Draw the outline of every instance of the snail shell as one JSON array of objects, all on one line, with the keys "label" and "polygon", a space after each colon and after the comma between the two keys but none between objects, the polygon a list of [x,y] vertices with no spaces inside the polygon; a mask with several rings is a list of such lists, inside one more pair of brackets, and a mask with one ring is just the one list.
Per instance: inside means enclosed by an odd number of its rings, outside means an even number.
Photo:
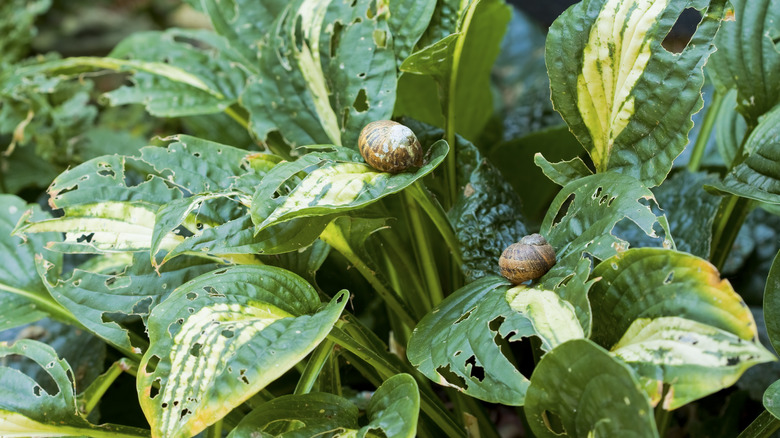
[{"label": "snail shell", "polygon": [[359,151],[367,163],[374,168],[383,172],[396,173],[401,172],[412,166],[421,167],[423,163],[423,150],[418,140],[412,130],[402,124],[389,120],[381,120],[369,123],[361,131],[358,142]]},{"label": "snail shell", "polygon": [[550,244],[538,233],[523,237],[518,243],[515,243],[506,248],[499,259],[499,266],[502,275],[514,284],[518,284],[541,277],[556,263],[556,255],[554,250]]}]

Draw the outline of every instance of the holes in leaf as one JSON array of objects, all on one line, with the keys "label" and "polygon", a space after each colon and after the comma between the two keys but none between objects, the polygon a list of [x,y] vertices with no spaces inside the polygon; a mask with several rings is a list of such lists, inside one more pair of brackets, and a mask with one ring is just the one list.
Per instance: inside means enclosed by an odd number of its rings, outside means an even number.
[{"label": "holes in leaf", "polygon": [[452,371],[449,364],[443,367],[441,366],[436,368],[437,373],[450,385],[464,389],[464,390],[468,388],[467,384],[465,379]]},{"label": "holes in leaf", "polygon": [[662,43],[662,47],[671,53],[678,54],[682,52],[687,47],[696,28],[701,21],[702,17],[700,12],[693,8],[686,8],[680,15],[675,23],[665,37]]},{"label": "holes in leaf", "polygon": [[592,199],[597,199],[601,194],[603,190],[603,188],[601,187],[597,187],[597,188],[593,195],[592,194]]},{"label": "holes in leaf", "polygon": [[221,333],[221,335],[227,338],[231,338],[234,337],[234,333],[233,330],[223,330]]},{"label": "holes in leaf", "polygon": [[128,276],[112,276],[105,280],[105,286],[111,290],[115,290],[129,287],[132,283],[132,277]]},{"label": "holes in leaf", "polygon": [[465,363],[469,372],[470,377],[474,378],[482,382],[485,377],[485,372],[483,367],[477,365],[475,355],[473,355],[467,359]]},{"label": "holes in leaf", "polygon": [[181,410],[179,421],[180,419],[180,421],[184,419],[187,415],[191,414],[191,411],[188,409],[186,408]]},{"label": "holes in leaf", "polygon": [[227,269],[222,269],[217,271],[214,271],[213,275],[219,275],[223,274],[227,272]]},{"label": "holes in leaf", "polygon": [[206,286],[202,288],[204,289],[204,290],[208,295],[208,296],[213,298],[216,297],[225,297],[225,295],[221,293],[217,290],[214,288],[210,286]]},{"label": "holes in leaf", "polygon": [[366,16],[369,20],[374,18],[377,14],[377,9],[376,0],[373,0],[369,5],[366,12]]},{"label": "holes in leaf", "polygon": [[192,153],[193,157],[198,158],[202,157],[200,152],[194,152]]},{"label": "holes in leaf", "polygon": [[375,45],[379,48],[385,48],[387,44],[387,33],[383,30],[377,29],[375,30],[374,30],[372,35]]},{"label": "holes in leaf", "polygon": [[161,381],[161,377],[157,377],[153,382],[150,388],[149,397],[151,399],[153,399],[159,395],[160,391]]},{"label": "holes in leaf", "polygon": [[468,311],[456,320],[453,324],[454,325],[460,324],[462,322],[466,320],[470,317],[472,312],[475,309],[472,309]]},{"label": "holes in leaf", "polygon": [[197,230],[202,230],[204,226],[204,224],[203,223],[197,222],[195,226]]},{"label": "holes in leaf", "polygon": [[358,113],[362,113],[368,110],[369,108],[367,97],[365,89],[360,89],[352,105]]},{"label": "holes in leaf", "polygon": [[164,409],[168,407],[168,403],[167,402],[163,402],[161,405],[161,409],[162,408]]},{"label": "holes in leaf", "polygon": [[135,303],[132,309],[132,313],[138,315],[147,314],[150,312],[150,308],[152,303],[152,297],[147,297]]},{"label": "holes in leaf", "polygon": [[169,334],[171,337],[175,337],[175,336],[181,328],[182,323],[183,324],[184,320],[183,318],[179,318],[173,323],[168,326],[168,330]]},{"label": "holes in leaf", "polygon": [[149,374],[153,373],[159,363],[160,359],[160,357],[156,355],[152,355],[148,361],[145,367],[145,371],[148,375]]},{"label": "holes in leaf", "polygon": [[561,205],[553,221],[552,225],[553,227],[557,226],[561,222],[568,212],[570,205],[575,201],[575,195],[571,193],[567,198]]},{"label": "holes in leaf", "polygon": [[101,170],[100,170],[96,173],[100,176],[107,177],[112,177],[112,178],[116,176],[116,173],[111,169],[103,169]]},{"label": "holes in leaf", "polygon": [[195,343],[190,349],[189,351],[190,355],[194,356],[195,357],[199,357],[201,348],[202,348],[202,344],[198,343]]},{"label": "holes in leaf", "polygon": [[240,379],[242,382],[248,385],[250,383],[248,379],[245,374],[247,370],[248,369],[240,369],[239,371]]},{"label": "holes in leaf", "polygon": [[667,275],[663,282],[663,284],[671,284],[674,278],[674,271],[670,271]]},{"label": "holes in leaf", "polygon": [[40,397],[41,395],[42,389],[39,385],[35,385],[33,388],[33,393],[36,397]]},{"label": "holes in leaf", "polygon": [[77,243],[83,243],[85,242],[90,244],[95,234],[95,232],[87,234],[83,234],[76,239]]},{"label": "holes in leaf", "polygon": [[182,225],[180,225],[173,230],[173,233],[182,237],[186,238],[190,237],[194,235],[191,231]]},{"label": "holes in leaf", "polygon": [[549,431],[557,435],[568,435],[559,416],[556,414],[545,409],[542,414],[542,418],[545,425]]},{"label": "holes in leaf", "polygon": [[330,55],[332,58],[336,57],[336,53],[339,43],[340,43],[341,33],[344,27],[339,20],[333,23],[333,28],[330,40]]},{"label": "holes in leaf", "polygon": [[192,301],[198,298],[198,294],[194,292],[190,292],[186,294],[186,299]]}]

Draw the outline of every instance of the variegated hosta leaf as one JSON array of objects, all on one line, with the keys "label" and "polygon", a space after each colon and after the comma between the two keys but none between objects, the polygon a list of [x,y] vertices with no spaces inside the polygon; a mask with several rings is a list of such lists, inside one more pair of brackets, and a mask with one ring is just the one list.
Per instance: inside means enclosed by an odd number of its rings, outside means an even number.
[{"label": "variegated hosta leaf", "polygon": [[440,384],[453,387],[471,396],[487,401],[519,406],[524,403],[528,381],[502,352],[504,341],[513,342],[529,336],[540,337],[544,349],[550,349],[566,340],[584,336],[572,306],[550,291],[522,287],[512,288],[502,277],[486,276],[454,292],[420,321],[413,333],[408,346],[407,354],[411,363],[428,378]]},{"label": "variegated hosta leaf", "polygon": [[691,115],[702,108],[701,90],[704,80],[702,68],[715,48],[713,40],[727,11],[727,0],[711,1],[696,32],[683,52],[678,54],[669,53],[660,44],[686,6],[698,7],[699,2],[660,0],[586,0],[565,11],[551,26],[546,45],[546,57],[554,105],[590,155],[598,172],[614,170],[631,175],[649,186],[659,185],[671,169],[673,160],[681,153],[688,141],[687,134],[692,126]]},{"label": "variegated hosta leaf", "polygon": [[[615,173],[603,173],[589,176],[572,181],[561,190],[550,206],[543,222],[540,232],[556,250],[557,264],[538,281],[545,288],[557,291],[562,297],[574,305],[586,334],[590,331],[590,316],[587,292],[591,282],[587,282],[590,263],[582,258],[584,254],[589,254],[600,261],[628,248],[630,243],[612,234],[615,226],[618,222],[626,220],[656,241],[658,245],[673,246],[666,217],[656,215],[645,202],[656,203],[652,192],[639,181],[629,176]],[[657,234],[662,231],[663,238]]]},{"label": "variegated hosta leaf", "polygon": [[266,266],[236,266],[204,274],[175,290],[170,297],[153,310],[148,325],[151,344],[141,363],[137,384],[141,405],[156,437],[190,437],[216,421],[288,370],[315,348],[329,332],[347,302],[347,292],[341,292],[323,308],[315,290],[300,277],[282,269]]},{"label": "variegated hosta leaf", "polygon": [[356,406],[344,398],[329,393],[315,393],[300,395],[290,395],[279,397],[256,408],[246,416],[230,434],[227,438],[252,438],[259,432],[265,437],[308,437],[319,436],[323,434],[336,433],[340,436],[352,436],[359,438],[370,436],[403,437],[416,437],[417,421],[419,413],[419,393],[416,381],[409,374],[397,374],[385,381],[373,394],[366,409],[368,424],[360,428],[358,421],[359,412]]},{"label": "variegated hosta leaf", "polygon": [[598,264],[591,275],[602,278],[592,288],[589,295],[593,311],[593,324],[592,339],[606,348],[613,347],[635,320],[642,318],[679,317],[706,324],[733,334],[744,340],[752,341],[757,338],[756,324],[749,309],[727,280],[722,280],[716,268],[705,260],[686,253],[657,248],[638,248],[622,252]]},{"label": "variegated hosta leaf", "polygon": [[4,436],[110,436],[112,433],[126,437],[136,436],[147,437],[149,431],[123,426],[106,425],[98,426],[93,425],[80,415],[74,394],[75,388],[72,369],[65,361],[60,359],[50,346],[33,340],[20,340],[10,345],[5,342],[0,342],[0,359],[13,355],[20,355],[30,359],[49,375],[55,384],[57,392],[49,394],[37,381],[19,371],[5,366],[0,366],[0,430]]},{"label": "variegated hosta leaf", "polygon": [[49,217],[36,206],[29,205],[22,199],[12,195],[0,195],[0,309],[0,331],[32,322],[47,316],[47,310],[40,307],[40,300],[52,301],[35,268],[35,254],[45,254],[47,258],[53,262],[60,263],[62,258],[60,254],[49,252],[42,249],[48,240],[57,240],[59,236],[48,234],[29,236],[26,240],[10,235],[13,229],[26,210],[30,207],[34,218],[41,219]]},{"label": "variegated hosta leaf", "polygon": [[388,25],[389,10],[385,3],[372,0],[358,0],[353,2],[306,0],[296,0],[289,3],[268,28],[268,32],[259,44],[260,74],[251,78],[240,101],[250,114],[250,128],[263,140],[273,131],[277,131],[293,146],[328,143],[345,146],[356,149],[359,132],[369,121],[389,119],[394,106],[397,76],[393,36]]},{"label": "variegated hosta leaf", "polygon": [[[272,225],[295,218],[311,216],[324,216],[356,209],[366,206],[386,196],[400,191],[432,171],[443,161],[449,149],[447,143],[442,140],[432,144],[430,151],[430,160],[416,171],[393,174],[377,171],[364,163],[330,159],[327,154],[309,154],[293,162],[280,164],[270,171],[257,189],[252,200],[252,218],[257,226],[257,231],[261,231]],[[310,172],[302,179],[298,180],[299,172]],[[286,193],[288,185],[294,186]]]},{"label": "variegated hosta leaf", "polygon": [[542,357],[532,375],[524,409],[533,433],[540,438],[571,437],[658,437],[650,401],[642,390],[634,373],[629,367],[589,340],[579,339],[569,341],[557,347]]},{"label": "variegated hosta leaf", "polygon": [[780,51],[777,45],[777,40],[780,35],[780,0],[730,0],[734,8],[734,21],[724,24],[715,41],[718,48],[708,65],[709,72],[716,87],[723,93],[731,89],[737,89],[737,109],[743,115],[750,126],[756,126],[760,116],[767,112],[780,102]]},{"label": "variegated hosta leaf", "polygon": [[663,409],[672,410],[731,385],[751,366],[761,363],[776,360],[773,355],[758,343],[744,340],[733,334],[702,323],[679,317],[662,317],[657,319],[639,318],[634,321],[618,343],[613,346],[612,352],[633,367],[639,375],[654,404],[659,402],[663,392],[663,384],[671,385],[663,401]]},{"label": "variegated hosta leaf", "polygon": [[141,32],[133,34],[116,46],[109,56],[113,58],[128,58],[132,60],[158,63],[168,69],[180,69],[198,80],[197,85],[152,71],[138,71],[132,76],[133,86],[124,86],[106,94],[112,105],[121,105],[131,103],[140,103],[145,105],[148,112],[159,117],[174,117],[221,112],[237,101],[249,75],[248,69],[239,54],[222,38],[210,31],[171,29],[164,32]]},{"label": "variegated hosta leaf", "polygon": [[200,275],[218,268],[219,264],[192,257],[186,257],[156,269],[149,262],[148,256],[142,253],[101,256],[74,270],[70,276],[62,276],[61,272],[49,263],[39,263],[38,268],[45,285],[53,297],[73,314],[90,331],[110,344],[128,349],[145,347],[136,341],[134,346],[128,334],[127,324],[141,320],[146,325],[149,312],[179,286]]}]

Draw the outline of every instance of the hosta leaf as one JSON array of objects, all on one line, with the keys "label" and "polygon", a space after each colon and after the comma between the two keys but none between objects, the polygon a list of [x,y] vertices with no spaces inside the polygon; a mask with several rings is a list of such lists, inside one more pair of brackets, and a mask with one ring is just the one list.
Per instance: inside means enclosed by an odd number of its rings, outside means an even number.
[{"label": "hosta leaf", "polygon": [[251,78],[240,102],[250,113],[250,127],[260,139],[264,139],[273,131],[277,131],[293,146],[326,143],[342,145],[356,149],[359,132],[370,121],[388,119],[392,114],[394,104],[397,78],[393,36],[388,25],[389,9],[382,3],[366,0],[351,2],[299,0],[290,3],[269,27],[270,31],[260,43],[260,75]]},{"label": "hosta leaf", "polygon": [[148,436],[148,431],[124,426],[105,425],[95,426],[86,421],[79,413],[74,394],[75,390],[73,372],[67,362],[60,359],[52,348],[40,342],[29,340],[20,340],[10,345],[5,342],[0,342],[0,358],[5,358],[11,355],[21,355],[30,359],[46,372],[56,385],[57,392],[51,394],[42,388],[39,383],[17,370],[4,366],[0,367],[0,428],[5,436],[86,436],[118,434],[125,436]]},{"label": "hosta leaf", "polygon": [[419,74],[433,75],[444,91],[442,103],[448,118],[457,126],[458,133],[468,139],[473,140],[481,133],[492,113],[492,96],[490,90],[490,77],[492,66],[499,52],[501,42],[511,15],[511,8],[503,2],[496,0],[478,0],[470,3],[459,18],[457,32],[445,37],[409,56],[400,67],[402,71]]},{"label": "hosta leaf", "polygon": [[730,194],[771,204],[780,205],[780,142],[766,143],[758,147],[739,164],[738,164],[724,177],[722,182],[715,182],[710,188],[717,193]]},{"label": "hosta leaf", "polygon": [[369,423],[361,428],[358,423],[359,410],[356,406],[344,398],[326,393],[317,393],[282,396],[260,406],[247,415],[231,433],[228,438],[250,438],[259,432],[264,437],[306,438],[328,433],[337,433],[341,436],[354,436],[360,438],[379,435],[390,437],[412,437],[416,435],[417,419],[419,412],[419,391],[414,378],[407,374],[398,374],[388,379],[378,388],[371,398],[366,409]]},{"label": "hosta leaf", "polygon": [[743,117],[736,110],[736,100],[737,94],[736,90],[731,90],[724,95],[722,103],[717,115],[717,119],[715,125],[715,132],[716,144],[720,155],[726,165],[730,167],[739,151],[740,146],[748,128]]},{"label": "hosta leaf", "polygon": [[309,353],[328,333],[346,304],[348,295],[341,291],[330,304],[322,307],[315,290],[298,276],[278,268],[265,266],[230,267],[204,274],[176,289],[170,297],[152,311],[148,327],[151,344],[141,363],[137,386],[142,407],[152,426],[153,436],[178,437],[192,436],[219,419],[288,370]]},{"label": "hosta leaf", "polygon": [[705,260],[685,253],[659,248],[638,248],[622,252],[598,264],[591,275],[602,278],[592,288],[589,295],[593,310],[593,324],[592,339],[606,348],[612,348],[636,319],[643,318],[650,319],[669,316],[685,318],[729,332],[744,340],[754,340],[757,336],[756,326],[752,315],[740,296],[734,291],[727,280],[722,280],[716,268]]},{"label": "hosta leaf", "polygon": [[763,404],[766,410],[772,414],[776,419],[780,419],[780,381],[776,381],[768,387],[763,397]]},{"label": "hosta leaf", "polygon": [[399,64],[409,56],[418,41],[428,26],[434,11],[437,5],[435,1],[398,0],[386,2],[389,9],[389,15],[388,24],[393,37],[394,49],[397,61]]},{"label": "hosta leaf", "polygon": [[502,350],[506,346],[504,341],[513,342],[529,336],[538,336],[546,350],[566,340],[584,336],[573,309],[550,291],[520,287],[512,289],[502,277],[486,276],[454,292],[419,322],[410,339],[407,355],[411,363],[428,378],[440,384],[453,387],[469,395],[486,401],[520,406],[524,403],[528,381],[507,358]]},{"label": "hosta leaf", "polygon": [[[622,220],[630,221],[662,246],[673,246],[667,221],[664,216],[657,216],[644,202],[655,202],[655,198],[649,189],[632,177],[615,173],[595,174],[568,183],[554,199],[544,219],[540,232],[556,250],[558,263],[539,280],[545,287],[551,289],[558,288],[563,280],[569,276],[581,262],[582,254],[587,253],[600,260],[608,258],[619,252],[628,248],[629,243],[612,234],[613,227]],[[658,234],[661,230],[664,234],[663,241]]]},{"label": "hosta leaf", "polygon": [[776,353],[780,350],[780,252],[778,252],[773,261],[766,283],[763,299],[764,316],[769,339]]},{"label": "hosta leaf", "polygon": [[776,0],[732,0],[735,21],[725,24],[715,40],[718,50],[713,56],[708,66],[711,77],[719,91],[724,93],[730,89],[737,89],[737,109],[745,118],[749,125],[754,126],[758,123],[758,118],[780,102],[780,51],[776,45],[780,32],[780,3]]},{"label": "hosta leaf", "polygon": [[548,438],[563,436],[579,437],[602,436],[659,437],[653,419],[651,405],[630,368],[590,341],[582,339],[564,343],[542,357],[532,376],[526,400],[525,412],[532,430],[536,436]]},{"label": "hosta leaf", "polygon": [[662,317],[654,319],[640,318],[634,321],[618,343],[612,348],[612,352],[633,367],[639,375],[655,404],[662,396],[663,384],[671,385],[663,401],[663,409],[672,410],[731,385],[750,367],[759,363],[775,360],[774,356],[757,343],[746,341],[733,334],[702,323],[678,317]]},{"label": "hosta leaf", "polygon": [[[449,149],[445,141],[439,141],[431,146],[429,161],[416,171],[393,174],[377,171],[366,164],[357,162],[346,162],[322,158],[310,154],[294,162],[280,164],[267,174],[252,199],[252,219],[257,225],[257,231],[261,231],[271,225],[299,217],[328,215],[357,209],[373,203],[385,196],[399,192],[411,184],[429,173],[442,162]],[[299,173],[313,166],[318,166],[309,173],[286,195],[279,194],[285,184]]]},{"label": "hosta leaf", "polygon": [[132,76],[133,86],[125,86],[105,94],[113,105],[143,103],[151,114],[161,117],[175,117],[199,114],[219,113],[234,103],[243,90],[248,74],[241,58],[225,40],[209,31],[172,29],[164,32],[138,32],[123,41],[109,54],[110,58],[128,58],[134,60],[160,63],[186,72],[197,79],[202,86],[194,87],[189,83],[160,75],[152,71],[138,71]]},{"label": "hosta leaf", "polygon": [[47,288],[55,299],[72,313],[90,331],[111,344],[129,349],[142,347],[145,345],[134,345],[129,336],[127,325],[140,319],[145,323],[151,310],[179,286],[201,274],[214,270],[221,265],[201,259],[189,257],[178,260],[156,270],[149,262],[148,256],[142,252],[132,256],[106,257],[103,261],[91,262],[89,266],[75,269],[69,277],[61,275],[59,271],[46,264],[39,264],[39,270]]},{"label": "hosta leaf", "polygon": [[51,6],[51,0],[36,0],[32,1],[20,0],[4,1],[0,7],[0,35],[4,35],[0,40],[0,64],[14,62],[24,57],[29,49],[28,44],[36,33],[34,22],[37,16],[44,14]]},{"label": "hosta leaf", "polygon": [[534,154],[534,162],[544,173],[551,181],[561,186],[565,186],[569,183],[578,179],[591,175],[592,173],[585,163],[578,157],[567,161],[563,161],[555,163],[551,163],[544,158],[541,153]]},{"label": "hosta leaf", "polygon": [[713,39],[726,13],[726,0],[711,1],[702,20],[687,47],[679,54],[669,53],[661,44],[682,11],[691,3],[696,7],[701,3],[674,1],[586,0],[570,8],[559,17],[550,29],[546,46],[546,57],[554,105],[590,155],[598,172],[613,170],[631,175],[649,186],[660,185],[671,168],[674,158],[680,154],[688,142],[687,135],[692,126],[691,115],[702,107],[701,89],[704,81],[702,69],[709,56],[715,49]]},{"label": "hosta leaf", "polygon": [[61,262],[61,255],[44,251],[46,241],[59,239],[57,235],[47,234],[30,236],[25,240],[11,235],[11,231],[27,209],[31,208],[33,217],[40,219],[48,217],[38,206],[27,205],[22,199],[12,195],[0,195],[0,306],[3,310],[0,314],[0,331],[32,322],[47,316],[47,308],[41,308],[41,301],[52,301],[35,268],[35,255],[46,252],[46,257],[55,262]]}]

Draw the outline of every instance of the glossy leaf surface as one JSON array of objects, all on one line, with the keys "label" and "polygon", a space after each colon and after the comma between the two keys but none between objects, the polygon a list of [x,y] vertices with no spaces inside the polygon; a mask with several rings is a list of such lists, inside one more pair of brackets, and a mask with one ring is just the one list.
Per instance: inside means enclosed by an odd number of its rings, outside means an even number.
[{"label": "glossy leaf surface", "polygon": [[780,252],[778,252],[773,261],[766,283],[763,298],[764,317],[770,342],[776,352],[780,351]]}]

